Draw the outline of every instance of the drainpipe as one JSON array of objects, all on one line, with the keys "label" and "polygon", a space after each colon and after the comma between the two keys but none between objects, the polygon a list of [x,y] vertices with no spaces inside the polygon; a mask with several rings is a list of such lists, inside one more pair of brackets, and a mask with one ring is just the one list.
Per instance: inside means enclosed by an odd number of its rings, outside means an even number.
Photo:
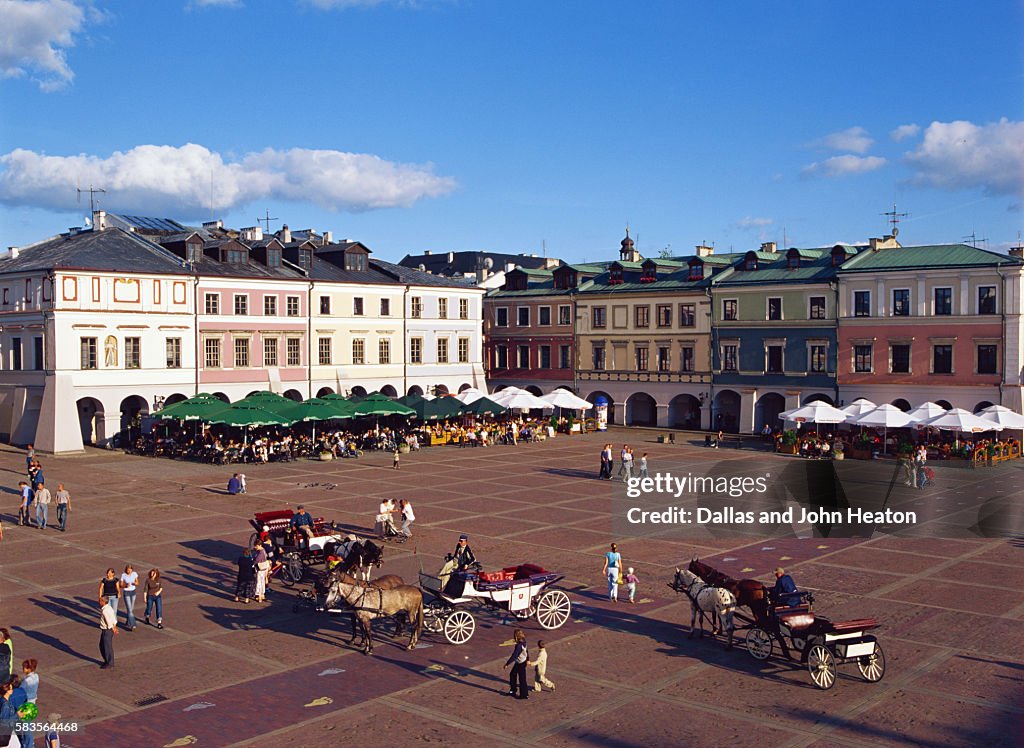
[{"label": "drainpipe", "polygon": [[838,379],[838,369],[839,353],[838,349],[839,339],[838,329],[839,321],[839,288],[838,279],[829,283],[834,296],[833,307],[836,319],[835,332],[836,330],[836,349],[835,353],[836,357],[835,378],[835,383],[834,390],[835,394],[834,403],[840,403],[839,395],[840,389]]},{"label": "drainpipe", "polygon": [[[42,356],[41,369],[45,378],[47,370],[46,366],[47,358],[47,316],[46,312],[43,308],[41,298],[40,311],[42,319]],[[54,270],[50,270],[48,274],[51,290],[51,311],[50,318],[55,320],[56,296],[56,274]],[[55,365],[52,369],[56,370]]]},{"label": "drainpipe", "polygon": [[999,354],[1001,358],[999,369],[999,404],[1002,405],[1004,397],[1004,385],[1006,366],[1005,362],[1006,350],[1006,332],[1007,322],[1005,310],[1005,305],[1007,286],[1007,278],[1000,270],[998,265],[996,269],[997,274],[1000,278],[1000,295],[996,302],[999,303],[1001,320],[1000,339],[1000,345]]},{"label": "drainpipe", "polygon": [[573,342],[572,370],[573,374],[573,393],[579,395],[579,380],[578,376],[580,356],[579,347],[579,338],[577,320],[577,306],[576,289],[570,289],[570,302],[572,318],[573,332],[572,338]]},{"label": "drainpipe", "polygon": [[403,396],[408,394],[408,370],[409,346],[407,346],[407,318],[409,313],[407,305],[410,287],[407,283],[404,288],[403,294],[402,315],[402,341],[403,349],[402,353],[403,363]]},{"label": "drainpipe", "polygon": [[710,314],[709,319],[709,370],[708,397],[709,419],[708,430],[714,430],[715,423],[714,390],[714,382],[713,375],[714,367],[715,329],[713,322],[714,318],[714,305],[710,283],[705,289],[705,294],[709,301]]},{"label": "drainpipe", "polygon": [[310,398],[315,396],[312,390],[313,347],[312,330],[312,302],[314,286],[314,281],[308,281],[309,286],[307,300],[307,362],[306,366],[307,370],[307,389]]},{"label": "drainpipe", "polygon": [[200,334],[198,318],[199,314],[198,292],[199,278],[198,273],[193,270],[194,276],[193,282],[194,286],[193,290],[194,340],[194,395],[198,395],[200,391]]}]

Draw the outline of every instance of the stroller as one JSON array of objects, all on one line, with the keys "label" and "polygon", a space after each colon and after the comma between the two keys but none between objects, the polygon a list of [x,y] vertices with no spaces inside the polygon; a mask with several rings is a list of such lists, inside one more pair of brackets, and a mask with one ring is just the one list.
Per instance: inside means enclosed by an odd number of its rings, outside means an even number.
[{"label": "stroller", "polygon": [[935,471],[931,468],[927,466],[923,468],[923,480],[921,484],[921,488],[931,485],[935,485]]},{"label": "stroller", "polygon": [[400,543],[404,542],[408,538],[399,531],[395,524],[391,514],[383,514],[376,517],[375,530],[379,539],[386,541],[395,540]]}]

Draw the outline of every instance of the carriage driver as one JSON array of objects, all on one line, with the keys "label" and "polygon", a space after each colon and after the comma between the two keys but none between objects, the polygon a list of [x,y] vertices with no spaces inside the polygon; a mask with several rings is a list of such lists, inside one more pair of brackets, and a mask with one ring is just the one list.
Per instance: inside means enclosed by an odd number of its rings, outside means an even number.
[{"label": "carriage driver", "polygon": [[303,505],[297,505],[297,513],[292,516],[290,523],[291,528],[298,538],[300,533],[305,535],[307,540],[307,549],[309,546],[309,541],[315,537],[312,516],[305,510]]},{"label": "carriage driver", "polygon": [[776,580],[772,593],[772,599],[775,605],[793,607],[800,604],[800,596],[794,581],[791,576],[786,573],[784,568],[778,566],[774,572]]},{"label": "carriage driver", "polygon": [[468,536],[465,534],[461,534],[456,547],[452,555],[453,559],[456,563],[458,571],[464,570],[477,561],[472,550],[468,544]]}]

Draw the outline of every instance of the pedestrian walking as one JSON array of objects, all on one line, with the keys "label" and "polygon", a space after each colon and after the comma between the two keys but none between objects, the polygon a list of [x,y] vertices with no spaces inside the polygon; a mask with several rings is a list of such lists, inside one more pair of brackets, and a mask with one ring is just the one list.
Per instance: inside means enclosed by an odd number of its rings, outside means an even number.
[{"label": "pedestrian walking", "polygon": [[100,598],[101,607],[100,626],[101,635],[99,645],[100,654],[103,659],[101,669],[113,668],[114,663],[113,637],[118,633],[116,612],[107,599]]},{"label": "pedestrian walking", "polygon": [[635,575],[633,567],[628,567],[626,576],[624,578],[628,594],[629,604],[635,604],[635,595],[639,578]]},{"label": "pedestrian walking", "polygon": [[39,676],[37,672],[38,665],[38,661],[34,659],[28,659],[22,662],[22,679],[21,683],[22,687],[25,691],[26,697],[28,702],[35,703],[38,695],[39,680]]},{"label": "pedestrian walking", "polygon": [[71,502],[71,498],[63,483],[58,483],[58,489],[55,496],[58,525],[58,529],[62,532],[66,531],[67,518],[70,510]]},{"label": "pedestrian walking", "polygon": [[618,587],[621,571],[621,554],[618,552],[616,543],[611,543],[609,552],[604,555],[604,565],[602,573],[607,579],[609,601],[617,602],[618,597]]},{"label": "pedestrian walking", "polygon": [[234,601],[238,603],[241,596],[243,604],[248,604],[251,597],[254,597],[256,581],[255,574],[255,566],[251,554],[250,549],[247,547],[237,561],[237,565],[238,569],[237,574]]},{"label": "pedestrian walking", "polygon": [[639,477],[642,479],[649,477],[648,470],[648,453],[644,452],[641,457],[639,464]]},{"label": "pedestrian walking", "polygon": [[145,608],[145,621],[147,625],[151,625],[151,613],[155,611],[156,617],[156,627],[163,630],[162,601],[162,596],[163,590],[161,577],[158,569],[151,569],[148,574],[143,592]]},{"label": "pedestrian walking", "polygon": [[20,481],[19,486],[21,497],[21,502],[19,506],[18,523],[21,526],[30,526],[29,513],[29,507],[32,502],[33,495],[33,491],[26,481]]},{"label": "pedestrian walking", "polygon": [[621,477],[624,475],[626,467],[626,457],[629,451],[628,445],[624,444],[620,452],[620,467],[616,477]]},{"label": "pedestrian walking", "polygon": [[412,537],[411,525],[416,519],[411,502],[402,498],[400,501],[400,509],[402,521],[401,532],[407,539]]},{"label": "pedestrian walking", "polygon": [[126,611],[126,630],[130,632],[134,630],[136,626],[136,620],[134,614],[134,607],[136,600],[137,583],[139,578],[133,568],[129,563],[121,575],[119,580]]},{"label": "pedestrian walking", "polygon": [[46,488],[44,483],[41,482],[34,495],[35,504],[36,522],[38,529],[45,529],[48,521],[48,509],[52,499],[50,491]]},{"label": "pedestrian walking", "polygon": [[609,459],[610,451],[607,444],[602,447],[600,454],[600,466],[598,479],[605,479],[610,472]]},{"label": "pedestrian walking", "polygon": [[26,473],[31,469],[32,465],[35,461],[35,452],[33,444],[28,444],[26,450],[26,455],[25,459],[26,465]]},{"label": "pedestrian walking", "polygon": [[917,448],[914,461],[915,471],[915,487],[921,489],[924,487],[926,480],[925,470],[927,461],[927,447],[922,445]]},{"label": "pedestrian walking", "polygon": [[247,493],[247,486],[246,477],[244,473],[238,473],[239,483],[239,491],[242,495]]},{"label": "pedestrian walking", "polygon": [[522,629],[516,629],[513,634],[515,646],[511,655],[505,664],[504,668],[511,666],[509,677],[509,695],[524,700],[529,698],[526,672],[529,655],[526,636]]},{"label": "pedestrian walking", "polygon": [[632,448],[628,448],[623,452],[622,463],[620,473],[624,473],[623,479],[626,483],[631,480],[633,476],[633,470],[634,460]]},{"label": "pedestrian walking", "polygon": [[44,483],[45,479],[41,464],[37,461],[35,461],[33,467],[30,471],[30,481],[33,491],[37,490],[39,486]]},{"label": "pedestrian walking", "polygon": [[537,659],[533,661],[529,661],[528,665],[535,668],[535,674],[534,691],[541,692],[545,686],[554,692],[555,684],[546,677],[547,659],[547,651],[544,640],[539,640],[537,643],[538,650]]},{"label": "pedestrian walking", "polygon": [[258,602],[265,602],[266,587],[271,563],[261,542],[257,538],[252,551],[252,557],[256,572],[255,600]]},{"label": "pedestrian walking", "polygon": [[0,628],[0,681],[7,680],[13,673],[13,643],[10,637],[9,631],[5,628]]},{"label": "pedestrian walking", "polygon": [[397,445],[393,451],[393,469],[398,471],[400,460],[400,454]]},{"label": "pedestrian walking", "polygon": [[118,609],[121,595],[121,588],[114,569],[108,567],[105,577],[101,580],[99,590],[99,596],[107,601],[115,611]]},{"label": "pedestrian walking", "polygon": [[902,454],[899,459],[899,464],[903,471],[904,475],[903,485],[914,487],[915,483],[915,473],[914,462],[910,454]]}]

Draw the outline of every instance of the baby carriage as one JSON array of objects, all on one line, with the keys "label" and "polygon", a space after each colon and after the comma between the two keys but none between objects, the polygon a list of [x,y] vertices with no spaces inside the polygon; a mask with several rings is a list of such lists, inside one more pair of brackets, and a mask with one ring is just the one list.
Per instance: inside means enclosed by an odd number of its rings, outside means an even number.
[{"label": "baby carriage", "polygon": [[921,485],[922,488],[928,485],[934,485],[935,481],[935,472],[932,468],[928,467],[924,467],[922,473],[923,471],[923,479]]},{"label": "baby carriage", "polygon": [[389,541],[393,539],[400,543],[406,540],[406,536],[399,531],[395,524],[393,517],[391,513],[377,514],[375,525],[375,530],[380,540]]}]

